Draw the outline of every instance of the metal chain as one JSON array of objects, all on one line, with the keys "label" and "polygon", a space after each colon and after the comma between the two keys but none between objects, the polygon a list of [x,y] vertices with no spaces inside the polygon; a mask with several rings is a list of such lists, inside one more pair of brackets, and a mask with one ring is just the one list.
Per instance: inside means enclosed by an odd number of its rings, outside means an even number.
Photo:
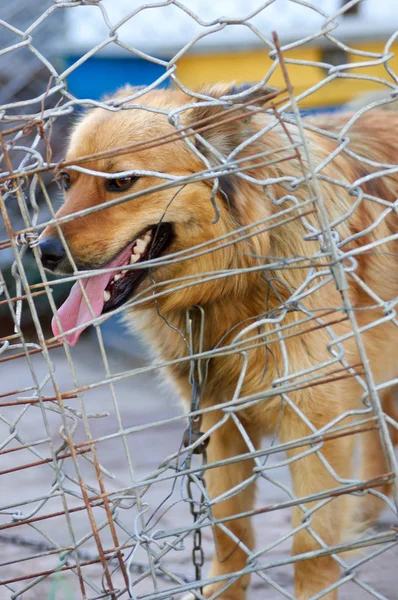
[{"label": "metal chain", "polygon": [[[198,523],[201,513],[201,508],[205,502],[204,488],[205,490],[204,470],[195,476],[188,475],[187,484],[187,493],[190,503],[190,511],[193,517],[194,524]],[[201,528],[196,528],[194,532],[192,556],[192,560],[195,570],[195,580],[201,581],[201,568],[204,563],[204,554],[202,546],[202,537]],[[202,415],[197,415],[189,418],[189,426],[184,434],[184,445],[189,446],[194,443],[204,435],[200,430],[202,421]],[[202,466],[206,465],[207,461],[207,456],[206,449],[209,438],[199,444],[193,450],[189,450],[186,460],[187,469],[190,469],[192,454],[197,454],[202,455]],[[191,412],[198,410],[200,406],[200,401],[201,397],[199,384],[196,380],[192,387]],[[193,485],[200,487],[201,491],[200,499],[198,507],[195,501],[193,491]],[[200,591],[202,594],[202,587]]]},{"label": "metal chain", "polygon": [[[200,407],[203,388],[203,381],[200,360],[191,362],[190,382],[192,386],[189,425],[183,436],[183,443],[185,447],[190,447],[197,442],[205,433],[201,431],[202,419],[202,414],[196,414]],[[190,511],[193,517],[194,524],[198,523],[206,499],[204,491],[206,487],[204,476],[204,469],[198,473],[194,475],[189,474],[187,478],[187,493],[190,504]],[[192,560],[195,571],[195,581],[202,581],[202,574],[201,570],[204,563],[204,553],[202,545],[202,535],[201,526],[194,529],[193,539]],[[202,466],[204,467],[207,463],[207,456],[206,449],[210,438],[206,438],[193,448],[188,449],[186,459],[186,468],[190,469],[193,454],[202,455]],[[199,353],[203,350],[202,346],[204,325],[204,311],[199,307],[192,307],[199,312],[200,318],[200,328]],[[193,355],[194,349],[192,330],[192,321],[189,310],[187,313],[187,329],[190,340],[190,348]],[[195,501],[193,490],[193,486],[197,486],[201,491],[199,503]],[[199,590],[202,595],[203,588],[201,585]]]}]

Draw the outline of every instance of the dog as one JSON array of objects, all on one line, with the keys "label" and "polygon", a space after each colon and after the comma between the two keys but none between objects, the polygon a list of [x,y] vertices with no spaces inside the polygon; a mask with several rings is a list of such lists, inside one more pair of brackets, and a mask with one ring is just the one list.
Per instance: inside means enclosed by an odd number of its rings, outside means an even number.
[{"label": "dog", "polygon": [[[218,579],[204,588],[204,596],[232,600],[245,600],[249,574],[228,578],[246,567],[248,552],[255,547],[251,518],[227,518],[251,512],[254,503],[253,460],[227,461],[249,450],[238,428],[242,424],[255,450],[265,434],[276,433],[287,449],[295,496],[311,511],[317,503],[310,497],[339,486],[339,482],[356,477],[369,481],[389,471],[377,428],[369,427],[357,435],[327,436],[316,453],[312,444],[294,444],[333,422],[340,426],[353,426],[353,411],[369,406],[370,399],[360,381],[364,351],[385,412],[393,413],[394,389],[381,385],[397,377],[396,329],[391,316],[376,299],[386,303],[398,296],[397,213],[393,205],[398,195],[398,174],[390,172],[380,176],[374,173],[395,162],[398,155],[398,115],[374,110],[353,121],[346,132],[349,142],[338,152],[338,134],[353,115],[346,113],[304,118],[305,148],[297,121],[276,117],[273,91],[221,84],[201,88],[195,100],[179,90],[153,90],[128,104],[136,89],[125,87],[112,98],[123,110],[90,109],[73,128],[60,176],[65,190],[65,202],[56,215],[60,222],[46,226],[39,243],[44,267],[59,275],[81,270],[109,269],[77,282],[53,321],[53,333],[73,346],[92,319],[123,306],[127,321],[140,333],[158,358],[167,363],[166,376],[188,406],[191,396],[189,353],[185,336],[187,310],[191,310],[193,347],[207,353],[225,347],[233,351],[215,352],[208,358],[205,384],[201,387],[202,431],[211,432],[207,462],[228,461],[205,473],[214,519],[225,519],[227,527],[214,526],[215,553],[209,577]],[[306,559],[306,553],[344,542],[361,523],[368,525],[376,520],[384,502],[370,493],[355,497],[340,493],[311,513],[311,534],[303,524],[303,511],[293,506],[293,555],[305,555],[295,563],[295,595],[304,600],[331,588],[322,598],[336,600],[339,565],[328,553]],[[299,385],[311,371],[326,381],[319,385]],[[278,391],[278,379],[293,373],[288,391]],[[331,248],[342,248],[352,259],[337,260]],[[360,472],[354,471],[354,448],[360,445]],[[361,333],[362,349],[352,334],[353,318]],[[384,479],[377,489],[388,495],[391,481]],[[291,257],[298,258],[293,268],[284,268]],[[233,399],[246,399],[229,412]],[[203,335],[199,308],[206,314]],[[285,328],[282,344],[277,323]],[[329,363],[337,355],[345,357],[342,362]],[[317,180],[304,174],[318,172]],[[325,214],[334,231],[325,226]]]}]

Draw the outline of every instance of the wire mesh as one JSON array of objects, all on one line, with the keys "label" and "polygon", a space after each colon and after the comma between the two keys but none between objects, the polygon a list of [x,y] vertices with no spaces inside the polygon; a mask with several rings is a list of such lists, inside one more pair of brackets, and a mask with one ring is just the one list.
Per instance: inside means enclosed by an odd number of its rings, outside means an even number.
[{"label": "wire mesh", "polygon": [[[355,145],[355,124],[379,109],[393,106],[398,88],[391,62],[397,31],[386,40],[383,53],[356,50],[339,39],[339,18],[360,3],[356,0],[344,4],[333,14],[327,14],[315,3],[292,0],[291,4],[323,22],[316,32],[283,45],[253,25],[253,17],[266,15],[273,2],[265,2],[241,18],[224,16],[208,22],[179,0],[142,5],[111,24],[103,1],[56,1],[23,30],[8,21],[0,24],[18,40],[2,49],[0,60],[7,61],[22,48],[41,65],[42,86],[28,97],[7,100],[0,108],[2,159],[0,206],[5,230],[0,252],[13,260],[11,269],[1,262],[2,369],[0,449],[2,468],[0,578],[3,598],[134,598],[157,600],[192,594],[192,598],[326,598],[331,600],[348,590],[346,598],[395,598],[396,591],[383,584],[379,560],[397,549],[396,430],[393,389],[398,381],[393,355],[397,298],[392,281],[366,279],[361,266],[364,257],[383,257],[385,266],[396,260],[396,186],[397,165]],[[68,344],[80,325],[64,330],[57,314],[64,285],[79,281],[85,302],[91,305],[86,286],[90,276],[120,271],[96,255],[97,264],[76,264],[70,233],[74,225],[97,214],[96,246],[103,250],[109,209],[130,207],[142,197],[149,207],[160,196],[168,199],[154,234],[169,220],[180,197],[201,184],[207,207],[203,242],[193,235],[187,223],[185,245],[173,245],[173,250],[123,267],[127,274],[145,272],[147,284],[118,308],[98,314],[90,305],[92,330],[72,349]],[[179,78],[178,62],[201,39],[238,24],[248,29],[273,59],[260,82],[221,93],[188,88]],[[75,98],[66,85],[69,74],[110,44],[163,66],[166,72],[149,86],[124,90],[124,94],[100,100]],[[96,6],[109,35],[63,72],[35,46],[37,32],[56,12],[84,10],[83,5]],[[161,60],[121,41],[118,30],[143,12],[168,6],[184,13],[200,30],[169,60]],[[108,116],[140,115],[144,135],[66,159],[59,155],[65,120],[81,109],[103,109]],[[384,93],[357,106],[343,119],[302,117],[299,103],[337,79],[368,81],[382,85]],[[71,211],[56,215],[60,192],[53,192],[66,173],[100,182],[140,180],[145,184],[102,203],[76,203]],[[111,317],[131,315],[136,327],[152,337],[153,362],[121,354],[107,345],[102,327]],[[44,269],[38,237],[47,226],[58,234],[73,269],[54,280]],[[357,63],[331,64],[289,58],[289,51],[319,40],[360,59],[361,73]],[[324,79],[297,95],[288,76],[290,65],[323,68]],[[377,528],[354,532],[350,502],[386,512]],[[257,218],[244,197],[244,222],[232,204],[235,191],[256,190],[273,209]],[[259,115],[265,115],[264,125],[226,149],[216,142],[221,128],[243,128]],[[146,94],[166,82],[185,95],[181,105],[154,105]],[[148,165],[129,163],[122,169],[105,169],[103,160],[146,154],[154,156]],[[159,373],[185,399],[185,408],[174,402],[163,386],[156,393],[151,379]],[[232,293],[236,281],[251,281],[251,292],[242,299]],[[284,89],[276,91],[267,86],[275,71],[283,75]],[[169,172],[159,168],[158,153],[176,158]],[[166,299],[190,297],[189,305],[176,309]],[[256,141],[276,137],[281,144],[259,148]],[[60,335],[50,334],[48,314],[53,314]],[[190,155],[196,168],[187,173],[180,165]],[[224,251],[231,259],[222,268],[214,257]],[[347,229],[363,206],[366,219]],[[329,207],[332,195],[342,199],[337,212]],[[354,288],[366,299],[362,306],[355,304]],[[266,256],[260,252],[264,238],[271,240]],[[113,251],[123,249],[116,229]],[[217,556],[209,575],[204,571],[213,554]],[[384,67],[384,77],[372,75],[374,66]],[[265,295],[253,299],[258,280]],[[158,122],[168,122],[168,130],[152,128]],[[256,542],[251,539],[249,518],[255,526]],[[384,113],[392,130],[394,112]],[[228,290],[220,303],[213,294]],[[314,156],[314,142],[324,149]],[[144,230],[137,224],[134,237]]]}]

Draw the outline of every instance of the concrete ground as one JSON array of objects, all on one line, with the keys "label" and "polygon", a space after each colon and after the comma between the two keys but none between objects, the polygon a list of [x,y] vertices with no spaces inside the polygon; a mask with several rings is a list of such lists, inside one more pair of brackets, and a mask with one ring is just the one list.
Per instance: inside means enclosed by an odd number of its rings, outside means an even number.
[{"label": "concrete ground", "polygon": [[[29,524],[0,529],[0,581],[11,581],[8,585],[0,585],[0,600],[19,598],[26,600],[79,600],[84,597],[74,571],[66,570],[56,576],[46,577],[45,572],[59,565],[59,553],[43,556],[50,547],[67,548],[73,538],[81,541],[81,561],[87,562],[96,555],[96,545],[86,510],[78,510],[83,505],[72,459],[64,459],[63,470],[66,476],[62,482],[63,496],[56,492],[49,501],[45,498],[56,481],[51,463],[8,472],[16,467],[50,456],[49,444],[45,441],[35,447],[39,457],[26,449],[1,455],[0,523],[12,524],[23,518],[37,518],[65,509],[78,509],[70,513],[70,531],[64,515],[33,521]],[[153,473],[166,457],[178,451],[186,424],[178,401],[158,383],[153,371],[120,380],[114,385],[115,405],[109,384],[84,393],[84,405],[92,438],[115,434],[120,428],[142,427],[125,436],[126,452],[120,435],[97,444],[97,455],[103,469],[103,482],[106,492],[121,490]],[[172,471],[165,471],[159,482],[153,484],[141,498],[140,511],[130,496],[123,500],[118,512],[118,523],[115,527],[119,542],[129,541],[129,533],[147,531],[151,534],[183,527],[192,522],[185,487],[164,477]],[[259,560],[270,567],[262,573],[282,589],[276,589],[259,576],[254,575],[248,596],[249,600],[276,600],[293,594],[292,566],[270,566],[289,557],[290,539],[278,543],[290,530],[290,510],[278,510],[255,518],[258,550],[269,547]],[[358,568],[356,572],[364,587],[352,581],[342,586],[339,598],[343,600],[366,600],[373,597],[394,600],[398,598],[398,546],[394,545]],[[60,444],[61,419],[48,402],[43,414],[38,406],[1,407],[0,445],[16,432],[25,441],[45,440],[49,434],[55,445]],[[106,373],[93,335],[85,335],[72,351],[79,385],[100,381]],[[142,537],[142,546],[131,558],[131,583],[135,598],[145,597],[171,585],[164,576],[147,577],[140,582],[139,566],[148,567],[148,543],[152,553],[168,548],[164,543],[147,542]],[[121,350],[115,350],[111,331],[106,334],[110,373],[115,374],[143,367],[148,363],[136,341],[125,337]],[[194,571],[191,561],[192,535],[165,555],[163,567],[184,579],[192,580]],[[32,376],[24,358],[2,364],[0,394],[32,385]],[[52,352],[57,384],[63,393],[75,386],[62,348]],[[103,569],[97,564],[82,565],[87,599],[101,596]],[[282,488],[264,479],[259,486],[257,506],[261,507],[288,499]],[[64,402],[76,412],[70,414],[69,425],[76,428],[74,439],[81,442],[89,438],[80,415],[82,408],[76,398]],[[93,508],[93,517],[98,528],[98,536],[105,550],[114,546],[109,526],[100,527],[107,519],[103,508]],[[91,496],[98,487],[98,480],[93,465],[81,456],[78,460],[80,472]],[[288,469],[277,464],[284,459],[276,454],[270,461],[272,477],[285,486],[290,486]],[[40,382],[46,375],[48,370],[42,355],[34,355],[32,359],[33,370]],[[212,551],[212,537],[208,527],[203,533],[206,567]],[[116,562],[111,562],[109,569],[114,587],[123,584]],[[384,530],[395,524],[392,515],[386,511],[378,528]],[[11,441],[3,449],[17,448],[20,444]],[[371,586],[380,594],[374,597],[365,587]],[[45,388],[47,396],[54,395],[49,383]],[[41,573],[42,578],[21,578]],[[26,392],[15,397],[30,395]]]}]

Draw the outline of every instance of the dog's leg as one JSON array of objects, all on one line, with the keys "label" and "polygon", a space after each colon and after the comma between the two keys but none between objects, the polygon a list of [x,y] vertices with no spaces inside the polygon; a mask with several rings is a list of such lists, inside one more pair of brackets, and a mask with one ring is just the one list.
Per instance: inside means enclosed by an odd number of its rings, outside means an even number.
[{"label": "dog's leg", "polygon": [[[302,453],[311,449],[307,446],[288,451],[289,458],[293,459],[290,465],[293,483],[293,490],[296,497],[301,498],[339,486],[339,484],[315,452],[301,458],[296,458]],[[348,511],[348,499],[346,494],[329,500],[320,508],[314,511],[318,502],[304,503],[306,510],[314,510],[307,520],[308,525],[327,546],[332,546],[341,542],[350,518]],[[337,581],[340,576],[340,569],[338,564],[331,556],[295,562],[295,594],[299,600],[306,600],[319,593]],[[324,458],[339,477],[347,478],[351,477],[353,446],[353,435],[324,442],[321,451]],[[305,436],[311,433],[298,416],[290,414],[288,419],[286,414],[281,427],[280,436],[283,441],[291,441]],[[305,527],[294,535],[292,553],[297,555],[321,549],[320,545],[310,532]],[[300,507],[294,507],[292,517],[293,527],[296,528],[303,524],[304,515]],[[338,594],[336,589],[322,596],[322,600],[337,600]],[[325,425],[334,415],[329,415],[330,419],[325,420]],[[318,426],[320,416],[318,412],[317,418]],[[324,503],[319,500],[319,506]]]},{"label": "dog's leg", "polygon": [[[207,470],[205,478],[208,492],[211,499],[216,499],[244,482],[248,481],[247,485],[243,485],[240,492],[232,492],[230,497],[213,505],[212,510],[214,519],[221,519],[250,510],[254,505],[255,485],[249,481],[253,474],[253,460],[247,460]],[[233,577],[234,572],[242,570],[246,566],[247,554],[244,548],[252,549],[254,541],[253,529],[249,517],[235,520],[228,521],[223,525],[231,532],[231,536],[222,528],[218,526],[214,527],[215,552],[209,576],[214,577],[229,574]],[[212,433],[207,453],[208,457],[208,464],[230,458],[250,451],[233,421],[229,420],[218,429]],[[218,596],[219,600],[244,600],[250,577],[247,575],[233,582]],[[219,414],[208,414],[204,417],[203,426],[206,431],[223,417]],[[222,587],[228,583],[228,577],[219,583],[206,586],[204,590],[205,597],[209,597]],[[245,426],[246,431],[256,447],[259,435],[251,431]],[[238,546],[241,541],[242,547]]]},{"label": "dog's leg", "polygon": [[[387,465],[380,438],[379,430],[375,430],[360,434],[361,456],[361,468],[359,477],[364,480],[373,479],[385,474],[389,470]],[[386,508],[386,503],[381,499],[370,493],[365,494],[365,495],[355,499],[358,510],[358,524],[363,529],[373,524],[378,517],[381,511]],[[388,415],[397,420],[396,397],[397,399],[397,387],[387,391],[382,399],[383,408]],[[391,491],[391,483],[386,483],[381,487],[376,490],[388,496]],[[394,444],[398,443],[397,429],[389,427],[391,438]]]}]

